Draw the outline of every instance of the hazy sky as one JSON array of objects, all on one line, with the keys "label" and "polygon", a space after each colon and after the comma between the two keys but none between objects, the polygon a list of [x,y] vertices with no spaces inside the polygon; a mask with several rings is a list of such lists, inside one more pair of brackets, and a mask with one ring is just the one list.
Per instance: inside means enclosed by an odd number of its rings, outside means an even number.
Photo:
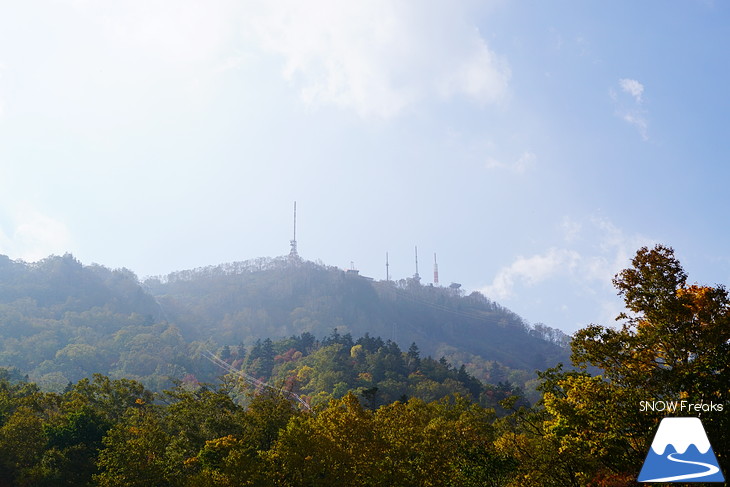
[{"label": "hazy sky", "polygon": [[710,284],[730,282],[728,160],[730,132],[730,4],[719,1],[392,1],[295,1],[31,0],[0,2],[0,253],[29,261],[69,251],[83,262],[130,268],[141,277],[212,264],[288,253],[292,229],[292,204],[297,200],[299,251],[302,257],[347,269],[352,261],[363,274],[383,280],[387,251],[393,278],[414,274],[414,246],[418,245],[421,276],[430,282],[435,251],[442,283],[459,282],[468,290],[478,290],[526,318],[571,332],[589,323],[611,324],[621,306],[610,281],[641,245],[672,245],[693,281]]}]

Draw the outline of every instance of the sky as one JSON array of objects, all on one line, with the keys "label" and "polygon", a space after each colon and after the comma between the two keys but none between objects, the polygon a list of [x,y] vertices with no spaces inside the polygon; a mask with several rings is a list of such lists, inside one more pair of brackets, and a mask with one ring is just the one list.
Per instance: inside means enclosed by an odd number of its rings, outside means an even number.
[{"label": "sky", "polygon": [[0,1],[0,254],[29,262],[69,252],[84,263],[131,269],[141,278],[209,265],[289,253],[293,205],[297,201],[297,242],[300,256],[384,280],[386,252],[394,280],[414,275],[416,245],[423,284],[431,282],[436,253],[441,286],[458,281],[467,292],[478,291],[533,323],[542,323],[571,333],[591,323],[611,325],[623,306],[610,282],[641,246],[671,245],[694,283],[713,285],[730,282],[730,231],[727,224],[730,133],[730,4],[708,0],[588,1],[367,1],[30,0],[22,2]]}]

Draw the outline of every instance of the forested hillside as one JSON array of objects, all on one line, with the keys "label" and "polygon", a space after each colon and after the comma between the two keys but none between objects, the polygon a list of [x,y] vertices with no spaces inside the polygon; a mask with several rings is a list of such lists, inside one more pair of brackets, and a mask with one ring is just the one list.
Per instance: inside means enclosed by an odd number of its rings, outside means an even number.
[{"label": "forested hillside", "polygon": [[154,381],[165,382],[168,377],[183,374],[191,354],[189,347],[175,326],[162,320],[159,308],[153,297],[144,291],[133,273],[125,269],[113,270],[97,265],[84,266],[71,255],[50,257],[33,264],[12,261],[0,255],[0,366],[16,368],[21,374],[28,375],[40,385],[53,390],[62,390],[66,384],[89,376],[95,372],[107,373],[117,377],[145,378],[151,387],[158,388]]},{"label": "forested hillside", "polygon": [[[442,357],[439,361],[429,357],[422,357],[417,346],[413,343],[407,351],[402,351],[396,343],[367,335],[354,340],[349,334],[341,335],[335,332],[320,341],[305,331],[304,334],[277,341],[259,340],[247,350],[224,346],[214,361],[230,372],[226,380],[245,382],[255,387],[283,391],[288,395],[313,406],[325,404],[332,399],[338,399],[351,392],[367,407],[374,408],[399,400],[406,401],[410,398],[432,401],[457,394],[482,405],[500,410],[499,401],[511,396],[520,396],[523,404],[523,391],[507,381],[485,385],[469,373],[464,365],[453,367]],[[186,383],[198,384],[195,377],[186,376]]]},{"label": "forested hillside", "polygon": [[204,381],[213,381],[219,371],[200,355],[205,349],[218,353],[226,347],[243,361],[260,340],[283,340],[306,333],[319,341],[336,334],[349,337],[353,346],[360,337],[383,337],[382,344],[406,350],[415,343],[424,357],[444,358],[456,370],[463,365],[468,373],[487,383],[509,382],[521,388],[534,377],[534,371],[567,359],[566,337],[556,330],[540,325],[529,327],[521,318],[475,292],[465,297],[458,289],[424,286],[412,280],[378,282],[347,273],[338,269],[295,259],[261,259],[181,272],[140,282],[133,272],[123,269],[112,270],[99,265],[84,265],[71,255],[53,256],[33,264],[0,257],[0,366],[14,367],[46,389],[60,391],[68,384],[98,372],[113,378],[137,378],[153,390],[160,390],[175,379],[190,375]]},{"label": "forested hillside", "polygon": [[[728,474],[730,386],[730,298],[724,287],[692,285],[669,247],[641,248],[629,267],[613,280],[627,307],[622,327],[587,326],[571,341],[573,371],[558,366],[539,373],[540,401],[531,405],[505,384],[483,386],[462,368],[421,356],[416,345],[403,352],[396,343],[365,335],[357,339],[335,332],[318,341],[308,331],[282,340],[258,339],[251,347],[223,346],[211,358],[229,371],[214,384],[202,384],[190,374],[164,392],[154,393],[139,382],[96,375],[68,385],[62,393],[43,392],[14,372],[0,370],[0,486],[156,486],[160,487],[267,486],[312,487],[366,486],[541,487],[633,487],[660,420],[669,415],[700,416],[722,473]],[[688,413],[641,407],[642,402],[680,401],[700,408]],[[709,464],[683,461],[701,467],[682,477],[701,478]],[[48,317],[51,328],[60,320]],[[131,328],[157,325],[131,324]]]},{"label": "forested hillside", "polygon": [[470,366],[473,371],[484,378],[489,378],[489,367],[496,376],[501,366],[531,372],[568,360],[567,349],[568,336],[544,325],[530,326],[517,315],[476,292],[466,295],[458,288],[423,285],[412,279],[396,281],[376,281],[335,268],[296,259],[279,258],[248,261],[181,272],[146,280],[144,284],[157,299],[169,320],[177,324],[185,335],[195,339],[214,338],[225,343],[249,343],[260,337],[284,337],[304,332],[320,337],[330,334],[335,327],[338,333],[362,337],[365,333],[390,339],[404,348],[415,342],[423,353],[437,357],[445,356],[449,361]]},{"label": "forested hillside", "polygon": [[0,372],[0,485],[19,487],[54,487],[63,486],[138,487],[289,486],[294,487],[385,486],[499,486],[511,478],[516,463],[509,453],[500,452],[493,442],[500,435],[493,412],[458,396],[427,403],[417,399],[389,404],[374,410],[364,407],[352,393],[307,411],[280,394],[257,394],[243,407],[230,398],[238,392],[227,385],[215,389],[179,385],[160,396],[160,402],[139,383],[99,376],[73,384],[64,394],[42,393],[32,384],[14,382]]}]

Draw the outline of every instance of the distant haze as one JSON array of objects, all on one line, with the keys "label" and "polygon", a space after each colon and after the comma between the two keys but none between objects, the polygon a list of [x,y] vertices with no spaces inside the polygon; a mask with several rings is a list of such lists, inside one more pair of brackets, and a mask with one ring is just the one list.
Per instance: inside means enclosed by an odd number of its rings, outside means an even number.
[{"label": "distant haze", "polygon": [[142,277],[214,264],[289,253],[294,200],[298,208],[297,249],[303,258],[345,268],[354,265],[364,275],[384,280],[386,251],[393,279],[413,276],[416,244],[423,283],[430,282],[436,252],[441,285],[460,282],[466,290],[477,290],[529,320],[571,332],[592,322],[609,325],[622,308],[610,281],[640,246],[658,242],[674,247],[692,280],[713,285],[730,281],[727,225],[730,86],[730,5],[723,2],[445,2],[229,1],[58,1],[4,2],[0,8],[0,254],[29,261],[69,251],[84,263],[129,268]]}]

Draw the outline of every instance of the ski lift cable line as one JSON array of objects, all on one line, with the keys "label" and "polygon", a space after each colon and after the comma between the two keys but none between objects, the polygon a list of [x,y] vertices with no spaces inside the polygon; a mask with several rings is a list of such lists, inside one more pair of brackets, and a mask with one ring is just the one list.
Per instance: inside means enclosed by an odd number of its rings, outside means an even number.
[{"label": "ski lift cable line", "polygon": [[311,411],[311,408],[308,403],[297,394],[291,391],[286,390],[283,387],[279,388],[254,377],[242,371],[235,368],[215,355],[211,351],[207,350],[201,353],[203,356],[214,364],[222,368],[230,373],[234,374],[250,384],[260,388],[266,388],[278,393],[287,395],[295,399],[307,409]]},{"label": "ski lift cable line", "polygon": [[262,388],[266,388],[279,393],[286,394],[294,398],[309,410],[311,410],[310,406],[297,394],[283,388],[279,388],[256,378],[240,370],[236,369],[207,350],[201,354],[208,359],[208,360],[229,372],[238,376],[254,386]]}]

